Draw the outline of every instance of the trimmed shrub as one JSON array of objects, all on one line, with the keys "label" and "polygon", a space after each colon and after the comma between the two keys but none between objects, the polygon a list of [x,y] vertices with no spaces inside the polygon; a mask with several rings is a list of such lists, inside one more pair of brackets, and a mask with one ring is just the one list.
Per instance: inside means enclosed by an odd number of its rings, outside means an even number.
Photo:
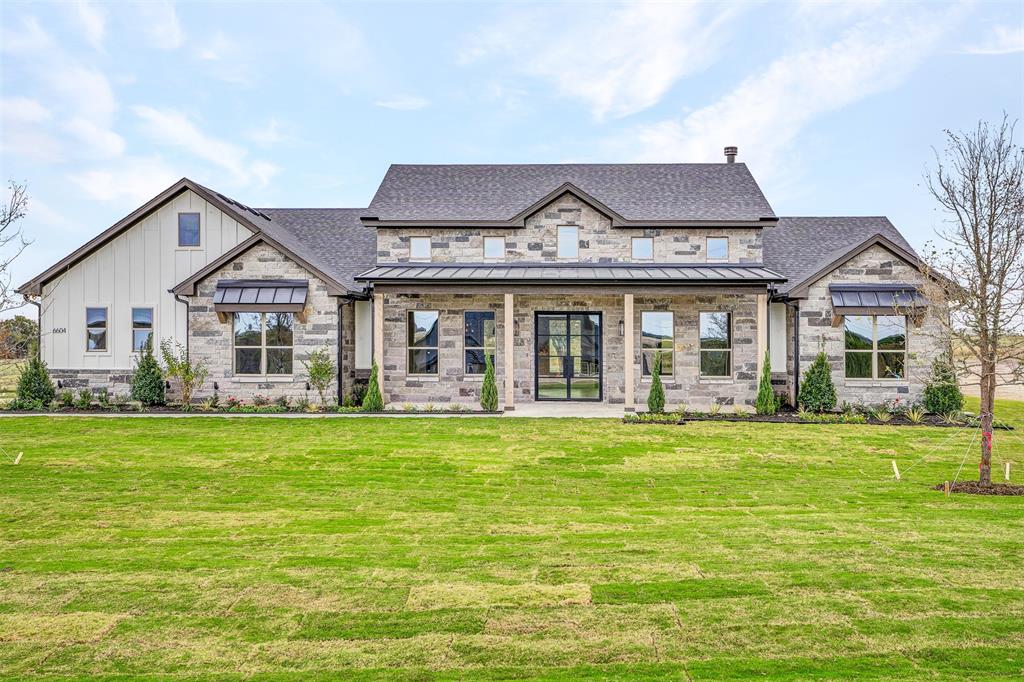
[{"label": "trimmed shrub", "polygon": [[757,414],[764,415],[774,415],[778,410],[779,404],[771,383],[771,375],[770,356],[768,351],[765,352],[762,374],[760,380],[755,407]]},{"label": "trimmed shrub", "polygon": [[947,355],[943,354],[934,360],[932,367],[931,374],[924,391],[924,407],[927,412],[939,415],[963,411],[964,398],[958,383],[955,371]]},{"label": "trimmed shrub", "polygon": [[147,341],[137,361],[135,371],[132,376],[130,387],[130,398],[144,405],[162,405],[165,401],[165,386],[163,373],[153,354],[151,341]]},{"label": "trimmed shrub", "polygon": [[47,406],[55,399],[56,390],[49,376],[45,362],[43,362],[37,352],[22,369],[18,381],[16,391],[16,401],[18,405],[37,405]]},{"label": "trimmed shrub", "polygon": [[831,367],[824,352],[819,352],[813,363],[804,375],[800,389],[798,403],[806,410],[820,413],[834,409],[837,403],[837,397],[831,374]]},{"label": "trimmed shrub", "polygon": [[498,407],[498,395],[496,386],[494,369],[490,354],[485,354],[485,371],[483,383],[481,390],[480,403],[482,410],[492,412],[497,411]]},{"label": "trimmed shrub", "polygon": [[653,360],[651,371],[651,386],[647,400],[648,412],[656,414],[660,414],[664,413],[665,395],[663,386],[660,377],[662,366],[662,356],[660,352],[656,352]]},{"label": "trimmed shrub", "polygon": [[378,381],[378,367],[376,362],[373,362],[369,380],[367,390],[362,403],[363,410],[367,412],[378,412],[383,411],[384,403]]}]

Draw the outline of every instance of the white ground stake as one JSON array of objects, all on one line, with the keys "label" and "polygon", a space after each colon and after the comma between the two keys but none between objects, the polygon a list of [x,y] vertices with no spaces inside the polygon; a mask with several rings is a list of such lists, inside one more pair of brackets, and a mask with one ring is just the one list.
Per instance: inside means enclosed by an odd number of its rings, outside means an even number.
[{"label": "white ground stake", "polygon": [[1006,482],[1010,482],[1010,477],[1011,463],[1007,460],[1004,464],[1004,478]]},{"label": "white ground stake", "polygon": [[892,466],[896,480],[900,482],[901,478],[899,470],[897,466],[896,460],[892,460]]},{"label": "white ground stake", "polygon": [[14,465],[17,465],[20,461],[22,457],[23,453],[24,452],[19,452],[14,461]]}]

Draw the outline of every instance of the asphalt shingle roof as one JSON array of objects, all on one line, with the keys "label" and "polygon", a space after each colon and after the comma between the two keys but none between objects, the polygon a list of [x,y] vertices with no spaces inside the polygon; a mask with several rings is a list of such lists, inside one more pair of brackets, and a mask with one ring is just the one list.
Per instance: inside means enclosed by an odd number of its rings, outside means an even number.
[{"label": "asphalt shingle roof", "polygon": [[780,293],[785,293],[821,269],[873,236],[880,235],[916,255],[915,251],[885,216],[865,217],[780,217],[778,224],[766,226],[763,232],[764,266],[784,275],[789,280],[779,288]]},{"label": "asphalt shingle roof", "polygon": [[571,183],[629,221],[660,220],[754,221],[775,217],[771,207],[745,164],[712,163],[708,164],[531,164],[509,165],[391,165],[365,214],[386,221],[506,221],[531,206],[566,183]]}]

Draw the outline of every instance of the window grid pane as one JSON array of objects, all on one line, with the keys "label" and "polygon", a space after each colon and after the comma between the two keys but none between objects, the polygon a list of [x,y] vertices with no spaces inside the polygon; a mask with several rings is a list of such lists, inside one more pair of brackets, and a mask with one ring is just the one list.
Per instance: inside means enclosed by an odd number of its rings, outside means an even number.
[{"label": "window grid pane", "polygon": [[132,308],[132,348],[133,352],[141,352],[152,338],[153,322],[153,308]]},{"label": "window grid pane", "polygon": [[464,370],[466,374],[484,374],[486,370],[486,362],[485,355],[490,357],[493,366],[495,362],[496,335],[495,330],[495,313],[491,311],[469,311],[464,314]]},{"label": "window grid pane", "polygon": [[291,375],[294,369],[293,354],[293,339],[294,315],[290,313],[234,313],[235,373],[241,375]]},{"label": "window grid pane", "polygon": [[438,341],[439,311],[430,311],[410,310],[407,315],[407,374],[417,374],[434,375],[438,374]]},{"label": "window grid pane", "polygon": [[86,324],[87,330],[86,348],[87,352],[101,352],[107,349],[107,308],[86,308]]},{"label": "window grid pane", "polygon": [[846,348],[844,373],[847,378],[883,380],[888,379],[905,379],[905,371],[907,340],[907,321],[905,316],[883,315],[851,315],[844,317],[845,347]]}]

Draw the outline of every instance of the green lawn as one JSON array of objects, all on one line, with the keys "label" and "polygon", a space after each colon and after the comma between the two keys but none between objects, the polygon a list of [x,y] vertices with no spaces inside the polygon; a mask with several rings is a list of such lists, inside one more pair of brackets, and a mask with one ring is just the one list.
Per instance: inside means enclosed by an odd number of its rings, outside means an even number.
[{"label": "green lawn", "polygon": [[[180,677],[233,679],[448,678],[849,679],[1018,679],[1024,672],[1024,498],[944,496],[928,487],[954,476],[972,436],[947,429],[854,426],[720,424],[629,426],[606,420],[429,419],[18,419],[0,419],[0,446],[26,455],[18,466],[0,461],[0,677]],[[996,432],[997,463],[1011,458],[1024,478],[1024,443],[1019,433]],[[1002,403],[999,414],[1024,427],[1024,403]],[[906,472],[900,484],[890,477],[893,457]],[[976,454],[972,449],[963,475],[976,475]],[[952,435],[952,439],[930,458],[909,467]]]}]

